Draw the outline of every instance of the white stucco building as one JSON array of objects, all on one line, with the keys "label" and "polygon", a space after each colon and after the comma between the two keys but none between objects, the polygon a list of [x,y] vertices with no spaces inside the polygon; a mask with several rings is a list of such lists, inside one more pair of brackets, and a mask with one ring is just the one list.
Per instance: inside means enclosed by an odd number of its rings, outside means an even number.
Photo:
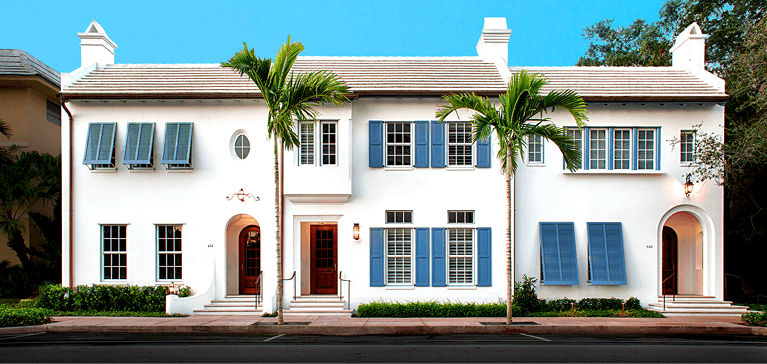
[{"label": "white stucco building", "polygon": [[[344,106],[322,106],[320,121],[296,123],[303,146],[285,154],[284,270],[285,284],[285,306],[289,312],[343,311],[373,300],[436,300],[495,302],[505,297],[506,213],[504,177],[500,172],[496,141],[467,144],[469,112],[462,112],[442,124],[435,122],[435,112],[446,92],[474,92],[492,97],[501,94],[513,71],[514,52],[508,50],[509,31],[504,18],[487,18],[474,57],[299,57],[294,71],[329,69],[346,81],[352,93]],[[65,211],[63,279],[66,284],[182,284],[192,287],[193,297],[168,300],[168,311],[190,313],[253,312],[253,293],[263,292],[263,302],[258,311],[273,312],[276,306],[276,241],[274,203],[273,145],[266,133],[266,109],[253,82],[215,64],[115,64],[115,44],[95,21],[81,34],[82,67],[64,76],[62,96],[66,107],[62,136]],[[692,126],[702,122],[705,131],[722,132],[725,95],[723,81],[703,69],[704,36],[694,24],[676,42],[673,67],[635,68],[524,67],[551,79],[550,88],[572,88],[588,101],[589,127],[568,132],[581,140],[585,162],[575,174],[564,170],[561,155],[553,145],[532,143],[513,183],[515,207],[515,276],[518,281],[523,274],[539,278],[541,298],[638,297],[645,304],[656,302],[664,292],[714,304],[722,301],[722,188],[710,183],[696,184],[688,197],[682,188],[694,156],[686,152],[692,143]],[[551,120],[560,126],[575,126],[570,114],[554,113]],[[668,140],[675,136],[690,141],[673,151]]]}]

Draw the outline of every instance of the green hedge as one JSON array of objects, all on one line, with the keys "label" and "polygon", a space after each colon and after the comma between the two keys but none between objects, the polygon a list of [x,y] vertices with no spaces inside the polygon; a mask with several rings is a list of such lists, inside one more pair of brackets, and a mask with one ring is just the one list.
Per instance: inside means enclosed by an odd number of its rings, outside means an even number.
[{"label": "green hedge", "polygon": [[23,308],[17,309],[4,306],[0,306],[0,327],[10,327],[17,326],[38,325],[52,322],[51,316],[53,312],[49,309],[33,308]]},{"label": "green hedge", "polygon": [[[144,312],[165,312],[165,297],[169,292],[167,286],[122,286],[104,285],[78,286],[74,288],[63,287],[59,285],[49,285],[41,288],[36,303],[38,307],[61,311],[121,311]],[[179,293],[188,295],[190,290],[183,288]]]},{"label": "green hedge", "polygon": [[767,327],[767,312],[749,312],[741,316],[742,321],[748,325],[753,326],[760,326]]},{"label": "green hedge", "polygon": [[[426,302],[411,302],[405,303],[373,302],[359,305],[357,312],[357,317],[505,317],[507,308],[505,303],[501,303],[479,304],[475,303],[441,303],[433,301]],[[520,315],[520,311],[518,307],[512,306],[514,316]]]},{"label": "green hedge", "polygon": [[[547,301],[549,302],[542,302],[540,311],[548,311],[553,312],[570,311],[572,308],[573,303],[576,310],[589,310],[593,311],[606,310],[622,310],[624,301],[622,299],[614,298],[585,298],[578,301],[577,300],[566,298]],[[642,310],[640,302],[637,298],[632,297],[625,301],[625,310]]]}]

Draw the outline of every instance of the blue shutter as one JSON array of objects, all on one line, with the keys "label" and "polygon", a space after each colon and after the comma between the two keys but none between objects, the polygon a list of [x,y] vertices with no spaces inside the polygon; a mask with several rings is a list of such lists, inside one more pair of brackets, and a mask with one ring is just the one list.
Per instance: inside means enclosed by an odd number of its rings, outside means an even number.
[{"label": "blue shutter", "polygon": [[491,248],[492,237],[491,228],[477,228],[478,239],[477,250],[477,276],[478,274],[477,286],[488,287],[492,285],[492,271]]},{"label": "blue shutter", "polygon": [[547,285],[579,285],[578,275],[577,258],[575,246],[574,231],[574,226],[573,222],[557,223],[540,222],[541,254],[542,276],[541,283]]},{"label": "blue shutter", "polygon": [[371,120],[369,123],[369,168],[383,168],[383,121],[377,120]]},{"label": "blue shutter", "polygon": [[128,165],[133,164],[152,164],[154,128],[154,123],[129,123],[127,132],[125,149],[123,163]]},{"label": "blue shutter", "polygon": [[584,127],[583,142],[583,147],[582,162],[584,170],[590,170],[590,149],[589,151],[590,145],[590,130],[588,127]]},{"label": "blue shutter", "polygon": [[446,228],[432,228],[432,286],[438,287],[442,287],[446,286]]},{"label": "blue shutter", "polygon": [[114,143],[116,131],[116,123],[89,123],[88,134],[86,144],[86,149],[83,164],[90,165],[94,165],[98,164],[107,165],[114,167]]},{"label": "blue shutter", "polygon": [[591,285],[626,285],[627,281],[625,269],[625,263],[623,247],[621,222],[615,223],[588,223],[589,251],[589,260],[591,275]]},{"label": "blue shutter", "polygon": [[415,228],[416,238],[415,236],[416,247],[415,251],[416,259],[416,286],[430,286],[429,251],[429,228]]},{"label": "blue shutter", "polygon": [[193,127],[193,123],[166,123],[165,141],[161,163],[168,165],[179,165],[183,167],[191,167],[192,137]]},{"label": "blue shutter", "polygon": [[656,136],[655,149],[656,160],[655,169],[657,170],[661,170],[661,149],[662,151],[661,144],[661,128],[659,127],[655,129]]},{"label": "blue shutter", "polygon": [[429,168],[429,121],[415,121],[415,162],[414,167],[419,168]]},{"label": "blue shutter", "polygon": [[489,136],[485,139],[479,140],[477,143],[477,152],[476,167],[481,168],[491,168],[491,137]]},{"label": "blue shutter", "polygon": [[384,286],[384,240],[383,236],[384,230],[383,228],[370,228],[370,287],[380,287]]},{"label": "blue shutter", "polygon": [[442,168],[446,166],[445,161],[445,125],[435,120],[431,121],[431,167],[438,168]]}]

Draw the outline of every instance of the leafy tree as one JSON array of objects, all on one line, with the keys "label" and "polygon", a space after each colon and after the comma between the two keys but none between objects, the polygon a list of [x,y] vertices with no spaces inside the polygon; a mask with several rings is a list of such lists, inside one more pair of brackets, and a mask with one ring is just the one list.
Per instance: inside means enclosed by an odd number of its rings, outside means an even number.
[{"label": "leafy tree", "polygon": [[604,65],[617,66],[663,66],[670,65],[671,57],[669,50],[673,44],[665,35],[664,31],[658,23],[647,24],[643,19],[638,19],[626,28],[619,27],[613,28],[612,24],[613,20],[603,20],[585,29],[584,37],[592,41],[585,55],[580,58],[576,65],[581,66],[600,66]]},{"label": "leafy tree", "polygon": [[232,68],[241,75],[245,74],[257,85],[268,108],[267,125],[269,137],[274,139],[275,195],[275,204],[277,228],[277,303],[278,323],[283,325],[283,289],[282,246],[281,242],[283,203],[281,187],[282,156],[285,149],[289,150],[300,145],[300,141],[295,131],[295,120],[309,120],[316,121],[320,114],[314,107],[328,102],[340,106],[346,99],[345,95],[349,92],[344,82],[334,73],[324,70],[294,74],[292,68],[300,52],[306,48],[300,43],[291,41],[289,35],[287,42],[280,48],[273,63],[271,59],[259,58],[244,42],[244,48],[236,53],[229,61],[220,63],[224,67]]},{"label": "leafy tree", "polygon": [[463,108],[474,111],[471,117],[472,123],[472,142],[483,140],[494,134],[500,148],[497,157],[500,161],[506,180],[507,222],[506,256],[507,282],[507,325],[512,323],[512,285],[514,281],[511,275],[511,244],[512,240],[511,219],[512,204],[511,197],[511,181],[517,170],[517,160],[520,158],[528,136],[539,136],[554,143],[562,153],[567,169],[574,172],[581,161],[581,153],[572,139],[566,136],[563,129],[556,126],[544,115],[559,108],[566,110],[571,114],[579,127],[584,127],[587,120],[585,101],[572,90],[554,90],[545,95],[539,95],[541,88],[548,84],[548,80],[537,74],[530,74],[523,70],[513,75],[504,94],[500,95],[500,103],[498,110],[488,97],[479,96],[473,93],[451,94],[443,96],[445,103],[438,108],[436,115],[441,123],[451,114]]}]

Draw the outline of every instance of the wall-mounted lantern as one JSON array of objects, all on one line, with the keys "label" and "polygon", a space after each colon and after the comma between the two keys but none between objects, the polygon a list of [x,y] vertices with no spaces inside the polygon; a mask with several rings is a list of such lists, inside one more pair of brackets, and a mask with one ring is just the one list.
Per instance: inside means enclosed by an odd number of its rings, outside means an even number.
[{"label": "wall-mounted lantern", "polygon": [[353,238],[355,241],[359,241],[360,237],[360,230],[359,223],[354,223],[353,228]]},{"label": "wall-mounted lantern", "polygon": [[691,174],[688,173],[686,177],[686,181],[684,185],[684,192],[686,197],[689,197],[693,190],[694,186],[693,182],[691,180]]}]

